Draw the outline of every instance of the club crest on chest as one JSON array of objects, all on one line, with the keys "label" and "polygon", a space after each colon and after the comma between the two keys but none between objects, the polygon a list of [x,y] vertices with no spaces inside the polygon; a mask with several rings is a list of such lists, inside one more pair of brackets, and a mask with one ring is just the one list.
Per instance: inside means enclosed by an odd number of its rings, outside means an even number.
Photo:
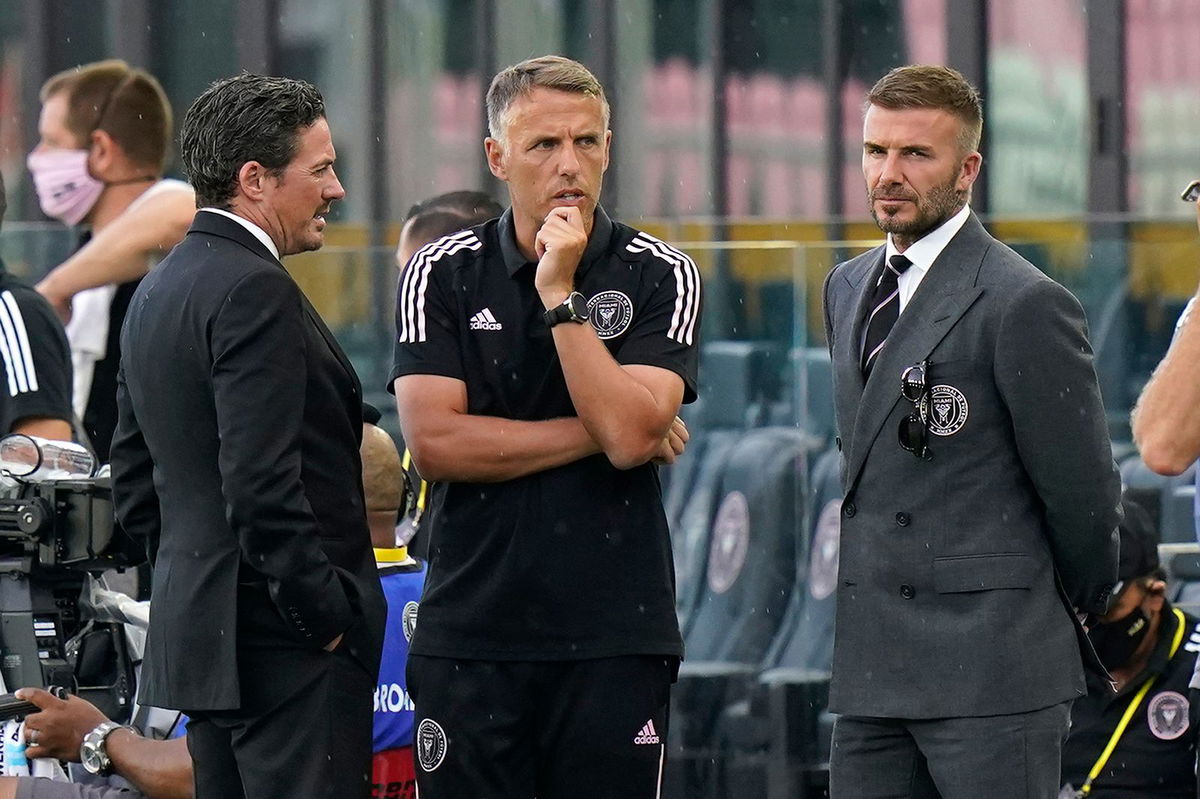
[{"label": "club crest on chest", "polygon": [[630,327],[633,315],[633,305],[631,299],[621,291],[609,290],[595,294],[588,302],[590,320],[600,339],[610,339],[621,335]]},{"label": "club crest on chest", "polygon": [[930,433],[944,437],[952,435],[960,431],[968,419],[969,405],[964,394],[954,386],[940,384],[932,387],[921,403],[921,411],[923,418],[927,419]]}]

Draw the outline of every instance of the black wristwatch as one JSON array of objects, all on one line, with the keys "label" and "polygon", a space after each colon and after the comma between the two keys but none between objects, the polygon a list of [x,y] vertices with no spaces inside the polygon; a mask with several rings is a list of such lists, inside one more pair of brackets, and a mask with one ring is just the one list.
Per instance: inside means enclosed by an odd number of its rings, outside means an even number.
[{"label": "black wristwatch", "polygon": [[113,732],[121,728],[133,729],[107,719],[83,737],[80,754],[81,762],[85,770],[92,774],[105,775],[111,773],[112,763],[106,748],[107,737]]},{"label": "black wristwatch", "polygon": [[567,321],[582,324],[589,320],[590,314],[586,298],[580,292],[571,292],[561,304],[544,312],[544,319],[547,325],[552,328],[559,324]]}]

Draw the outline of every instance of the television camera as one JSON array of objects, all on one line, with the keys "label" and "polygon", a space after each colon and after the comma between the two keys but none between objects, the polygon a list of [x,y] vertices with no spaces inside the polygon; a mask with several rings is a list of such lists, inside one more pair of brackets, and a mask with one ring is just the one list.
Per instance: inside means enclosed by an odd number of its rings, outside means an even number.
[{"label": "television camera", "polygon": [[80,599],[92,575],[136,565],[145,556],[115,522],[110,479],[104,469],[96,476],[90,454],[80,446],[17,435],[0,438],[0,673],[9,692],[23,686],[62,687],[88,699],[112,719],[128,720],[134,692],[133,670],[121,624],[92,621],[81,614]]}]

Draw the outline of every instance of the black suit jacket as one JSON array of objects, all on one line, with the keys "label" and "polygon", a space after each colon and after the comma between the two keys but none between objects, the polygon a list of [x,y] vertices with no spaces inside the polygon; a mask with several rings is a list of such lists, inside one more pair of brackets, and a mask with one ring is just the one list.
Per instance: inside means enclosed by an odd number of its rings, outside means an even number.
[{"label": "black suit jacket", "polygon": [[342,645],[372,676],[377,672],[386,610],[372,555],[361,484],[361,387],[346,356],[286,270],[246,228],[218,214],[199,212],[185,239],[144,279],[133,298],[122,333],[122,362],[118,382],[118,425],[111,456],[117,514],[126,531],[147,541],[154,565],[151,618],[142,677],[142,702],[192,711],[236,709],[245,701],[238,686],[238,649],[243,647],[278,648],[281,660],[297,648],[319,649],[344,632]]},{"label": "black suit jacket", "polygon": [[[973,214],[936,259],[898,320],[865,383],[859,366],[863,326],[872,287],[883,266],[883,246],[836,267],[827,278],[824,294],[826,329],[833,361],[837,424],[842,445],[844,487],[831,710],[848,715],[932,718],[1010,714],[1038,709],[1082,695],[1085,690],[1081,655],[1102,671],[1070,608],[1103,612],[1116,577],[1120,482],[1113,460],[1082,308],[1069,292],[987,233]],[[922,460],[900,447],[898,428],[914,407],[900,392],[904,368],[928,359],[930,460]]]}]

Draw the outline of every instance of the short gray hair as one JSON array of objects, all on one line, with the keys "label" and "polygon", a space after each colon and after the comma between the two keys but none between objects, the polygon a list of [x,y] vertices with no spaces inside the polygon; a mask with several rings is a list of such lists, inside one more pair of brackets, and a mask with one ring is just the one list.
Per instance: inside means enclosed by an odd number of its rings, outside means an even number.
[{"label": "short gray hair", "polygon": [[539,87],[586,95],[598,98],[602,105],[604,128],[608,129],[610,108],[602,86],[595,76],[581,63],[561,56],[548,55],[527,60],[502,70],[492,80],[486,98],[489,132],[492,138],[500,139],[506,123],[505,115],[512,103],[520,97],[527,95]]}]

